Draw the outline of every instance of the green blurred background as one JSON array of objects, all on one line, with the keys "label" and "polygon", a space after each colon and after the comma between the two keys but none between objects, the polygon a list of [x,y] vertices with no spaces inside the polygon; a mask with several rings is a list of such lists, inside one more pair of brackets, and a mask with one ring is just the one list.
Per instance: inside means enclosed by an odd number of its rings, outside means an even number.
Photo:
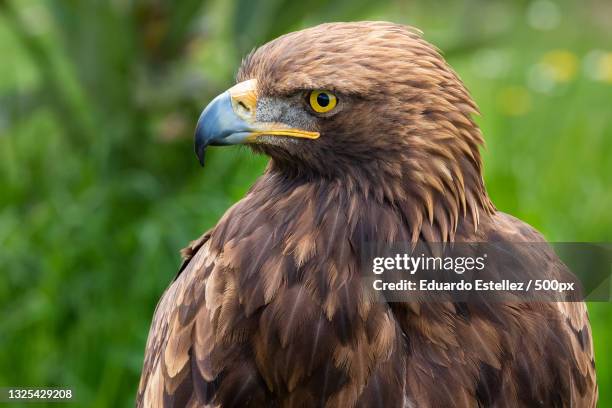
[{"label": "green blurred background", "polygon": [[[230,86],[242,56],[254,47],[288,31],[333,20],[381,19],[418,26],[439,47],[470,89],[483,114],[478,120],[487,140],[485,162],[487,187],[498,208],[531,223],[553,241],[612,241],[612,3],[608,1],[428,1],[424,2],[348,0],[297,2],[287,0],[249,1],[64,1],[0,0],[0,325],[0,386],[71,387],[83,407],[132,406],[143,357],[143,350],[154,306],[179,266],[178,250],[211,226],[232,203],[239,199],[265,166],[266,159],[239,148],[210,150],[206,169],[199,168],[192,150],[192,134],[199,112],[213,96]],[[612,304],[595,302],[590,306],[602,407],[612,406]]]}]

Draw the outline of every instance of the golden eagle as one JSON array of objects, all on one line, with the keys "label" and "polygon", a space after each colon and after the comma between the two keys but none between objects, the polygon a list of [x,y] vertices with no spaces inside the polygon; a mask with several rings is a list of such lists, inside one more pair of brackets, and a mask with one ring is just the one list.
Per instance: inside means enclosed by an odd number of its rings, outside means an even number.
[{"label": "golden eagle", "polygon": [[[149,335],[136,405],[143,407],[520,407],[595,407],[597,396],[592,341],[584,302],[504,302],[482,303],[436,302],[379,302],[362,289],[359,261],[365,241],[392,242],[545,242],[542,236],[527,224],[496,210],[485,190],[479,149],[484,140],[471,116],[478,110],[461,81],[436,50],[414,28],[383,22],[327,23],[280,37],[256,50],[243,60],[236,85],[213,100],[204,110],[196,128],[195,150],[202,164],[207,145],[247,144],[253,151],[270,156],[269,166],[244,197],[226,212],[216,226],[184,250],[184,265],[158,304]],[[560,260],[548,254],[532,253],[540,266],[552,270],[564,268]]]}]

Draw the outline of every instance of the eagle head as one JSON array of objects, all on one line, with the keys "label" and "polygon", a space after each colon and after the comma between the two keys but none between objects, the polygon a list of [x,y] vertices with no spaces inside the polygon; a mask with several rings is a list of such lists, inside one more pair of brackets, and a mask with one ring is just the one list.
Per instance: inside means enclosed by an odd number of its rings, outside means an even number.
[{"label": "eagle head", "polygon": [[464,85],[434,47],[424,40],[417,29],[385,22],[355,22],[351,23],[328,23],[282,36],[258,48],[244,59],[237,77],[237,84],[214,99],[202,112],[196,130],[195,150],[202,164],[207,145],[248,144],[253,150],[271,156],[270,170],[296,176],[332,178],[354,181],[356,185],[385,185],[386,198],[394,202],[417,196],[432,218],[436,196],[443,198],[445,207],[455,213],[482,208],[490,210],[492,206],[486,195],[481,173],[480,147],[483,142],[480,130],[471,117],[478,110]]}]

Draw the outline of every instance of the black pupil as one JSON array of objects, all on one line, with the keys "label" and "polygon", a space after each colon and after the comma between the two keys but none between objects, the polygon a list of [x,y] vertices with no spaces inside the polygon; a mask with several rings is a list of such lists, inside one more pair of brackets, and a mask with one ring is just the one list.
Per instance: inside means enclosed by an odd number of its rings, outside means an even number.
[{"label": "black pupil", "polygon": [[330,98],[328,94],[324,93],[320,93],[317,97],[317,103],[322,107],[326,107],[328,106],[330,102]]}]

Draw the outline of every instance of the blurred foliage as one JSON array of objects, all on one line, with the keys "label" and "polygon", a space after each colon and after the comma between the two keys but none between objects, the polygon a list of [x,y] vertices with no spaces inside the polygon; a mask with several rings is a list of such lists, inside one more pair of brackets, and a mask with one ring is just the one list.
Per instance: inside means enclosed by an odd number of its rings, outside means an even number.
[{"label": "blurred foliage", "polygon": [[[418,26],[444,53],[471,90],[483,113],[479,119],[489,146],[485,152],[487,188],[499,209],[526,220],[554,241],[610,241],[612,228],[612,117],[609,106],[612,95],[612,3],[605,1],[429,1],[425,2],[348,0],[300,2],[285,0],[214,0],[152,1],[0,0],[0,270],[4,283],[0,287],[0,386],[72,387],[82,407],[132,406],[142,361],[145,340],[155,303],[179,266],[178,249],[210,227],[230,205],[241,197],[266,164],[265,158],[255,157],[245,149],[220,149],[209,152],[207,168],[202,172],[193,156],[191,135],[200,110],[213,96],[229,86],[243,55],[254,47],[285,32],[332,20],[383,19]],[[612,406],[612,304],[596,303],[590,305],[602,406]]]}]

